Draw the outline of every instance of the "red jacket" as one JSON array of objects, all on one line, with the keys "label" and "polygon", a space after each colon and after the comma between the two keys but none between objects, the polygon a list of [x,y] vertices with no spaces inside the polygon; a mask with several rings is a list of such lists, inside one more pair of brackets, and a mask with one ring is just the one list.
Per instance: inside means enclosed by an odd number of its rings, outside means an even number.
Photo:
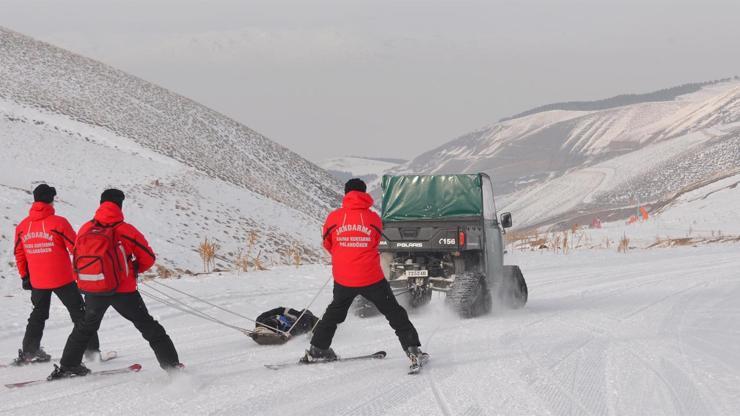
[{"label": "red jacket", "polygon": [[[86,223],[79,230],[78,235],[83,235],[97,222],[103,225],[115,225],[115,231],[120,240],[127,255],[129,275],[122,279],[116,292],[119,293],[129,293],[137,291],[137,275],[150,269],[155,263],[156,257],[144,236],[133,226],[125,222],[122,210],[119,206],[111,202],[103,202],[99,207],[96,212],[93,220]],[[138,265],[138,269],[134,271],[134,259]]]},{"label": "red jacket", "polygon": [[350,287],[362,287],[371,285],[380,281],[385,278],[380,265],[380,256],[377,248],[381,237],[382,222],[379,216],[369,209],[373,204],[373,199],[369,194],[357,191],[351,191],[344,196],[342,207],[329,214],[323,227],[323,245],[332,254],[333,274],[336,283]]},{"label": "red jacket", "polygon": [[74,281],[70,254],[74,246],[76,235],[72,227],[65,218],[55,215],[54,206],[43,202],[35,202],[30,209],[29,214],[16,228],[15,235],[15,247],[14,251],[17,267],[21,277],[30,276],[32,287],[39,289],[54,289],[68,284]]}]

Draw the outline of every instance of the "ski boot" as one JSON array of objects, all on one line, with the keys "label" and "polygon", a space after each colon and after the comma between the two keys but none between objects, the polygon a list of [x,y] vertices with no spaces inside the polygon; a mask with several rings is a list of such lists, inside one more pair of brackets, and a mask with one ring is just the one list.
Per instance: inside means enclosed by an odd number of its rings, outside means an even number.
[{"label": "ski boot", "polygon": [[416,346],[412,346],[407,348],[406,353],[410,360],[411,360],[411,364],[409,368],[409,374],[415,374],[419,373],[424,365],[429,359],[429,354],[425,353],[421,351],[420,347]]},{"label": "ski boot", "polygon": [[339,358],[331,348],[323,349],[311,345],[309,349],[305,351],[304,356],[298,361],[303,364],[326,361],[335,361]]},{"label": "ski boot", "polygon": [[86,362],[101,361],[102,361],[102,355],[100,350],[86,350],[84,353],[84,358]]},{"label": "ski boot", "polygon": [[186,368],[184,364],[180,363],[176,363],[162,368],[170,375],[173,375],[178,374],[184,371],[185,369]]},{"label": "ski boot", "polygon": [[13,365],[19,366],[27,364],[43,362],[47,362],[51,360],[51,356],[45,352],[41,347],[35,352],[24,352],[19,349],[18,352],[18,357],[13,361]]},{"label": "ski boot", "polygon": [[55,364],[53,372],[46,378],[49,381],[65,378],[83,376],[87,375],[92,371],[80,363],[79,365],[70,367],[64,366],[59,366]]}]

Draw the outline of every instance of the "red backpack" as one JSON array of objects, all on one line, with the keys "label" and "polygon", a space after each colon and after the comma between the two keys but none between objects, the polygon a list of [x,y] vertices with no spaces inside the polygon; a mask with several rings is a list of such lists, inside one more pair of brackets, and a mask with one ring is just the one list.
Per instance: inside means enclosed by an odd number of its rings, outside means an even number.
[{"label": "red backpack", "polygon": [[127,256],[123,247],[114,230],[118,224],[107,226],[94,222],[93,226],[83,234],[79,235],[75,245],[73,257],[73,265],[80,291],[87,294],[104,295],[111,295],[115,293],[122,278],[128,277],[128,265]]}]

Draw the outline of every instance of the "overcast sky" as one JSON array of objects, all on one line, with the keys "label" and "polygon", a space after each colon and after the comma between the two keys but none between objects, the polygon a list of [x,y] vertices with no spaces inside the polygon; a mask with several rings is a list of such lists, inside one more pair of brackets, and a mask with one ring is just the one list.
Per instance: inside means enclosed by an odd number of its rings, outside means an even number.
[{"label": "overcast sky", "polygon": [[644,92],[694,81],[702,81],[740,74],[740,0],[620,0],[489,0],[481,1],[443,0],[0,0],[0,25],[102,61],[199,101],[237,120],[314,161],[341,155],[357,155],[410,158],[467,132],[532,107],[557,101],[595,99],[628,92]]}]

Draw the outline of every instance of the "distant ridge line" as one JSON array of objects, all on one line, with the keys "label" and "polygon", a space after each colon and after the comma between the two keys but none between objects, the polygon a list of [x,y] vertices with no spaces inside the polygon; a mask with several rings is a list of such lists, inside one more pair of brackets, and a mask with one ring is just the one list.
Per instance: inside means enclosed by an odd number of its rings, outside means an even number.
[{"label": "distant ridge line", "polygon": [[409,160],[397,158],[377,157],[359,156],[355,155],[352,155],[347,157],[354,158],[363,159],[375,161],[399,164],[399,165],[408,161]]},{"label": "distant ridge line", "polygon": [[571,111],[596,111],[634,104],[650,102],[660,102],[671,101],[680,96],[696,92],[707,86],[713,85],[734,80],[740,80],[740,76],[735,76],[718,80],[695,83],[690,83],[641,94],[623,94],[600,100],[590,101],[572,101],[549,104],[537,107],[517,114],[512,116],[500,119],[499,122],[503,122],[512,120],[543,112],[556,110]]}]

